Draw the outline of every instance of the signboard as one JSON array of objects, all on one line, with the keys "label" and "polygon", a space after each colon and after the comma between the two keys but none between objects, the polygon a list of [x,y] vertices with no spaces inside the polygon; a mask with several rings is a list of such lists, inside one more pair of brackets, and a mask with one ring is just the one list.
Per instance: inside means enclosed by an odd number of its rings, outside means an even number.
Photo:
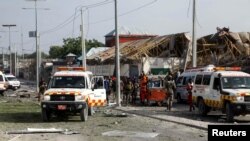
[{"label": "signboard", "polygon": [[36,37],[36,31],[29,31],[29,37]]}]

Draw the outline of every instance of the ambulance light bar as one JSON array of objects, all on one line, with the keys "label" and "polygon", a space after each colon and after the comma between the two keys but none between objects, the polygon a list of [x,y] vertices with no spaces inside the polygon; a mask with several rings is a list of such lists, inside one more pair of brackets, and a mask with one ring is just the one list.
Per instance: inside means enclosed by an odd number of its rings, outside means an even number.
[{"label": "ambulance light bar", "polygon": [[241,69],[241,67],[215,67],[214,70],[217,71],[240,71]]},{"label": "ambulance light bar", "polygon": [[57,70],[60,71],[85,71],[85,68],[81,67],[58,67]]}]

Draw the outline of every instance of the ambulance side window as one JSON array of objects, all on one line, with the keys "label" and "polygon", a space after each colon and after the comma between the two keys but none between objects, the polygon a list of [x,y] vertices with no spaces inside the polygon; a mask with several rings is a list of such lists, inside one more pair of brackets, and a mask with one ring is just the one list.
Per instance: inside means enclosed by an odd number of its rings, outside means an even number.
[{"label": "ambulance side window", "polygon": [[183,76],[179,76],[181,77],[178,77],[176,84],[179,86],[182,85],[183,81]]},{"label": "ambulance side window", "polygon": [[202,81],[202,77],[204,76],[201,75],[197,75],[195,80],[195,84],[196,84],[200,85]]},{"label": "ambulance side window", "polygon": [[187,77],[184,77],[183,80],[182,85],[186,85]]},{"label": "ambulance side window", "polygon": [[214,78],[213,88],[214,90],[218,90],[218,89],[220,85],[220,79],[218,78]]},{"label": "ambulance side window", "polygon": [[210,83],[211,75],[204,75],[203,78],[203,85],[209,85]]}]

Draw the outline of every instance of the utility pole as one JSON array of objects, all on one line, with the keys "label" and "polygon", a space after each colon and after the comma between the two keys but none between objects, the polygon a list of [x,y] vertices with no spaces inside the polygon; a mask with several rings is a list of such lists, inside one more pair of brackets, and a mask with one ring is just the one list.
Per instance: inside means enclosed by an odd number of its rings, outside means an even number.
[{"label": "utility pole", "polygon": [[11,33],[10,29],[11,27],[15,27],[17,25],[11,24],[7,25],[1,25],[4,27],[8,27],[9,31],[9,48],[10,60],[9,61],[10,65],[9,63],[10,69],[10,73],[14,73],[12,71],[12,58],[11,45]]},{"label": "utility pole", "polygon": [[21,42],[22,54],[22,59],[24,59],[23,44],[23,31],[21,27]]},{"label": "utility pole", "polygon": [[4,52],[2,47],[2,59],[3,69],[4,71]]},{"label": "utility pole", "polygon": [[16,46],[13,47],[15,47],[14,50],[15,48],[14,52],[15,51],[14,55],[14,59],[15,63],[14,62],[15,70],[15,76],[17,76],[17,66],[18,68],[17,61],[17,57]]},{"label": "utility pole", "polygon": [[117,0],[113,0],[115,1],[115,33],[116,39],[115,37],[116,45],[116,49],[115,47],[116,55],[116,66],[115,64],[116,68],[116,87],[117,97],[116,102],[117,100],[117,106],[119,107],[121,106],[120,95],[120,58],[119,53],[120,55],[119,46],[119,38],[118,23],[117,7]]},{"label": "utility pole", "polygon": [[4,47],[1,47],[0,48],[2,48],[2,63],[3,71],[5,67],[4,66]]},{"label": "utility pole", "polygon": [[[36,90],[38,94],[39,90],[39,71],[40,73],[39,68],[40,64],[38,63],[40,62],[39,57],[40,56],[39,53],[40,48],[39,50],[38,39],[38,23],[37,8],[38,10],[37,5],[37,1],[43,1],[41,0],[25,0],[28,1],[34,1],[35,3],[35,8],[34,7],[33,9],[35,9],[35,41],[36,43],[35,42],[36,46]],[[48,10],[48,8],[41,8],[44,10]],[[32,9],[32,8],[22,8],[25,9]],[[40,7],[39,9],[41,9]]]},{"label": "utility pole", "polygon": [[87,66],[86,61],[87,57],[86,56],[86,51],[85,44],[84,31],[83,16],[83,11],[81,7],[81,39],[82,53],[82,65],[85,69],[86,70],[87,70]]},{"label": "utility pole", "polygon": [[196,0],[193,0],[193,24],[192,39],[192,67],[197,67],[197,52],[196,37]]}]

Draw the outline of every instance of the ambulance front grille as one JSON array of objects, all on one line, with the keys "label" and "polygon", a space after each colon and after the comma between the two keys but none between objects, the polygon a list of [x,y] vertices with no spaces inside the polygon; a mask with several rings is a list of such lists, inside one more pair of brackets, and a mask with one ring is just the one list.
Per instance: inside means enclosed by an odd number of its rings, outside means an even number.
[{"label": "ambulance front grille", "polygon": [[51,95],[51,101],[75,101],[75,96],[73,95]]}]

